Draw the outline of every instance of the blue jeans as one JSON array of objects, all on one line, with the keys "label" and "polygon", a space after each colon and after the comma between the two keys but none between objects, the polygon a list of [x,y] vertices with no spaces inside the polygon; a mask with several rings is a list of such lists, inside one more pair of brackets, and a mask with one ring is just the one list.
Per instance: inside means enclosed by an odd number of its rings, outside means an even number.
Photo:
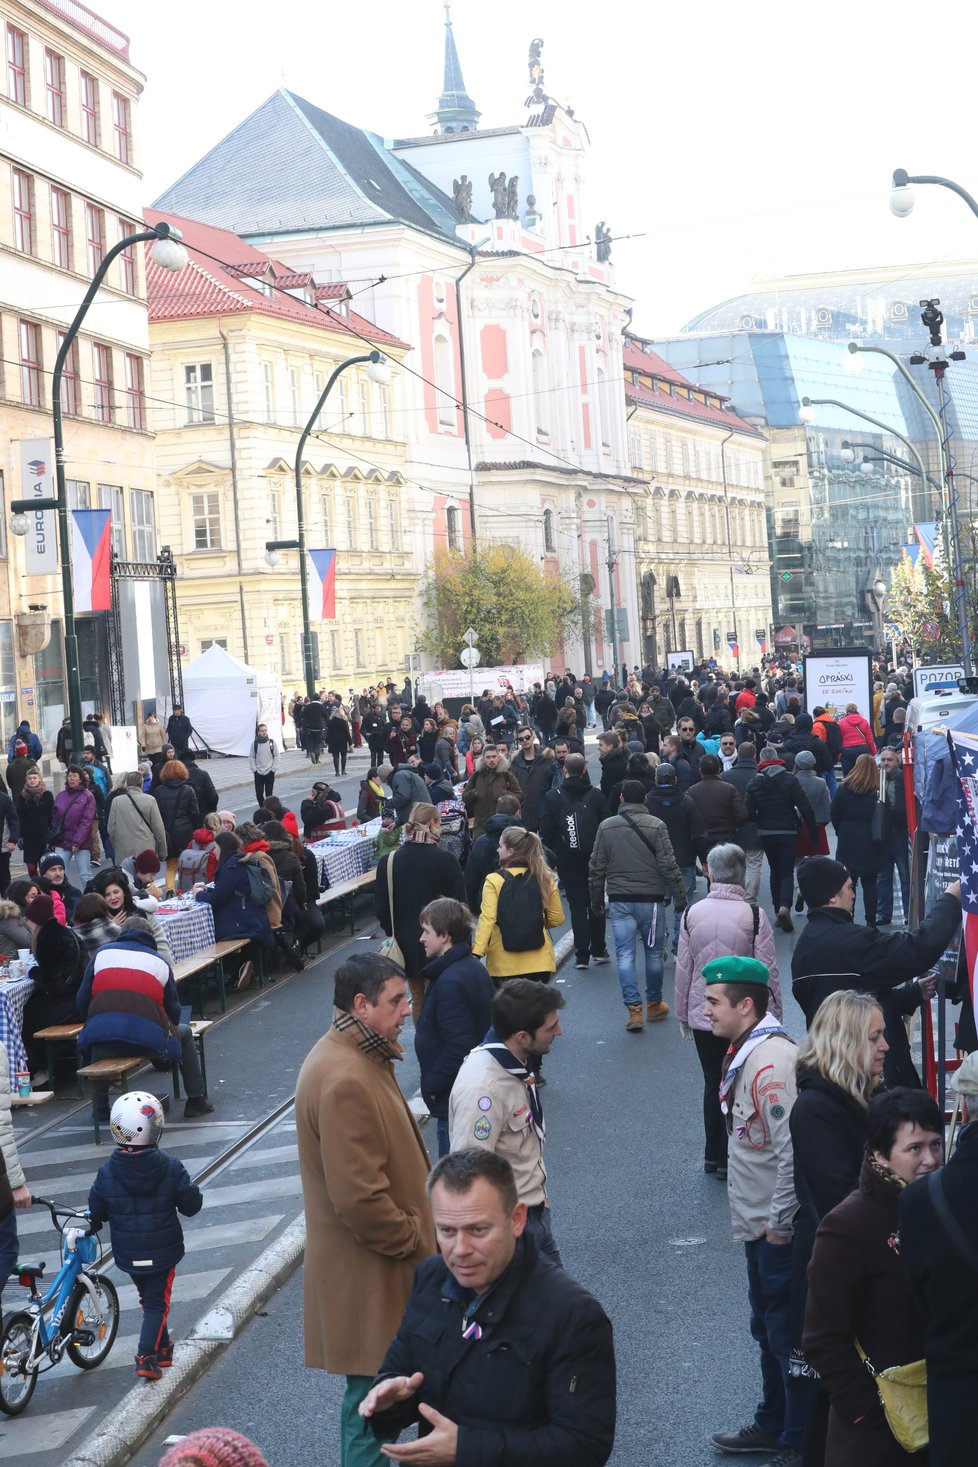
[{"label": "blue jeans", "polygon": [[824,772],[823,777],[826,783],[831,798],[835,796],[838,788],[834,764]]},{"label": "blue jeans", "polygon": [[754,1414],[757,1426],[780,1439],[781,1446],[800,1452],[812,1399],[807,1382],[789,1377],[789,1361],[791,1349],[790,1305],[793,1268],[793,1244],[773,1244],[763,1237],[744,1244],[747,1265],[751,1333],[761,1350],[762,1396]]},{"label": "blue jeans", "polygon": [[18,1239],[15,1210],[7,1218],[0,1222],[0,1294],[9,1276],[13,1274],[18,1258]]},{"label": "blue jeans", "polygon": [[597,720],[594,705],[593,703],[585,703],[586,719],[586,727],[597,727]]},{"label": "blue jeans", "polygon": [[[650,1003],[661,1002],[664,964],[663,955],[666,932],[665,906],[661,901],[639,902],[614,902],[610,903],[609,912],[615,944],[618,976],[622,991],[623,1002],[627,1005],[641,1004],[641,997],[636,985],[635,940],[638,935],[644,949],[646,1000]],[[649,944],[649,931],[654,918],[655,932],[652,945]]]},{"label": "blue jeans", "polygon": [[438,1154],[439,1160],[450,1152],[450,1132],[448,1118],[436,1118],[436,1131]]},{"label": "blue jeans", "polygon": [[904,922],[909,919],[910,893],[910,874],[908,841],[906,835],[895,835],[888,838],[885,848],[885,863],[877,875],[877,922],[889,922],[893,915],[894,865],[899,878],[902,899]]},{"label": "blue jeans", "polygon": [[90,851],[80,849],[71,853],[62,847],[57,847],[56,850],[61,859],[64,866],[66,879],[70,882],[70,873],[69,866],[71,862],[75,863],[78,880],[76,884],[83,892],[91,878],[92,874],[91,857]]},{"label": "blue jeans", "polygon": [[[696,885],[696,870],[695,865],[680,867],[687,898],[687,905],[691,904],[695,897]],[[683,913],[676,911],[675,915],[672,948],[673,957],[677,953],[679,937]]]}]

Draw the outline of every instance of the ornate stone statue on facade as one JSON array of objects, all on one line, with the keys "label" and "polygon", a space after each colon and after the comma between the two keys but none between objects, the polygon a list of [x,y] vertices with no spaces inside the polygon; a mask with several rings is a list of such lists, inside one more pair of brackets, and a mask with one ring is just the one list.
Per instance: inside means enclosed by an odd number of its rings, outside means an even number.
[{"label": "ornate stone statue on facade", "polygon": [[508,217],[507,177],[503,171],[495,175],[490,174],[488,180],[492,193],[495,218],[500,219]]},{"label": "ornate stone statue on facade", "polygon": [[600,263],[609,263],[611,256],[612,234],[605,221],[601,221],[596,225],[595,232],[596,260]]},{"label": "ornate stone statue on facade", "polygon": [[518,190],[519,180],[518,176],[514,175],[509,180],[507,192],[507,200],[506,217],[516,221],[519,217],[519,207]]},{"label": "ornate stone statue on facade", "polygon": [[527,195],[526,202],[526,210],[524,216],[524,223],[527,229],[535,229],[539,223],[540,217],[537,207],[537,199],[532,193]]},{"label": "ornate stone statue on facade", "polygon": [[528,107],[539,105],[547,101],[547,97],[543,88],[544,80],[544,71],[542,60],[543,39],[538,37],[531,41],[529,49],[528,62],[529,80],[532,90],[524,105]]},{"label": "ornate stone statue on facade", "polygon": [[461,179],[453,179],[453,199],[455,208],[460,220],[465,222],[469,218],[471,211],[473,187],[466,174],[462,173]]}]

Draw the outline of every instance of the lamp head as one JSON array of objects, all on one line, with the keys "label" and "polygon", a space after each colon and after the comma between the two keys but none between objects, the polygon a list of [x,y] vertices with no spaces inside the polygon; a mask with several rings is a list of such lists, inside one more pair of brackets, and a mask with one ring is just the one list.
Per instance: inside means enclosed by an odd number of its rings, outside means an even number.
[{"label": "lamp head", "polygon": [[904,169],[896,169],[893,173],[890,201],[891,212],[898,217],[905,217],[912,212],[915,201],[914,191],[909,182],[909,176]]},{"label": "lamp head", "polygon": [[881,577],[875,580],[872,588],[874,596],[881,600],[885,596],[887,588],[885,583]]},{"label": "lamp head", "polygon": [[868,458],[864,457],[860,465],[860,469],[863,474],[872,474],[874,471],[874,463]]},{"label": "lamp head", "polygon": [[167,226],[167,233],[158,238],[152,245],[151,253],[153,261],[161,268],[173,272],[180,272],[188,262],[188,253],[185,247],[180,241],[182,237],[180,231],[171,226]]},{"label": "lamp head", "polygon": [[855,452],[849,444],[844,443],[841,450],[840,455],[841,461],[846,464],[852,464],[855,459]]},{"label": "lamp head", "polygon": [[799,418],[803,424],[810,425],[815,422],[815,412],[808,397],[804,397],[799,410]]},{"label": "lamp head", "polygon": [[18,536],[26,536],[29,531],[29,520],[26,514],[21,511],[12,515],[10,519],[9,526],[12,533]]},{"label": "lamp head", "polygon": [[271,568],[275,568],[280,562],[280,556],[273,550],[267,550],[265,557],[265,563]]},{"label": "lamp head", "polygon": [[386,356],[379,352],[373,354],[374,359],[369,363],[368,374],[370,380],[380,385],[387,385],[391,379],[391,371],[389,362]]}]

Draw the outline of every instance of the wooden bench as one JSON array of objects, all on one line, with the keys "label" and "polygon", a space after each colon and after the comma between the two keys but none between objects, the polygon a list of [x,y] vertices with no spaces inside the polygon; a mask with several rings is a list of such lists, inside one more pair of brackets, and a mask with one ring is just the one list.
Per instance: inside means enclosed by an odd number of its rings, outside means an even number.
[{"label": "wooden bench", "polygon": [[[174,973],[177,984],[192,979],[192,1011],[198,1012],[203,1019],[203,1003],[206,975],[214,970],[218,981],[220,1012],[225,1013],[227,1009],[224,959],[233,953],[240,951],[248,945],[248,939],[239,938],[217,942],[176,963]],[[259,969],[259,983],[262,977],[261,967]]]},{"label": "wooden bench", "polygon": [[121,1057],[105,1059],[78,1068],[77,1074],[79,1081],[88,1080],[92,1102],[92,1116],[96,1146],[101,1144],[99,1113],[99,1101],[103,1095],[107,1103],[109,1087],[114,1084],[120,1087],[132,1072],[146,1065],[146,1055],[137,1057]]},{"label": "wooden bench", "polygon": [[356,877],[330,887],[318,897],[317,905],[321,908],[335,906],[340,913],[349,916],[351,937],[356,931],[354,906],[356,897],[367,888],[373,889],[377,875],[374,868]]},{"label": "wooden bench", "polygon": [[[52,1026],[35,1032],[34,1039],[44,1039],[46,1050],[46,1064],[49,1078],[53,1083],[55,1064],[55,1049],[60,1046],[67,1053],[77,1072],[77,1037],[84,1026],[79,1022]],[[83,1095],[83,1087],[79,1080],[79,1095]]]}]

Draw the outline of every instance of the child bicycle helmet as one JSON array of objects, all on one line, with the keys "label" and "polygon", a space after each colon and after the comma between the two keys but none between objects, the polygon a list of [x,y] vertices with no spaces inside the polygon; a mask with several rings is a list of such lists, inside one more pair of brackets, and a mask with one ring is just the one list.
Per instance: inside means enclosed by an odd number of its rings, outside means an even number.
[{"label": "child bicycle helmet", "polygon": [[119,1145],[138,1147],[154,1147],[158,1145],[164,1129],[164,1112],[159,1100],[153,1095],[143,1092],[130,1092],[121,1096],[112,1107],[110,1117],[110,1131]]}]

